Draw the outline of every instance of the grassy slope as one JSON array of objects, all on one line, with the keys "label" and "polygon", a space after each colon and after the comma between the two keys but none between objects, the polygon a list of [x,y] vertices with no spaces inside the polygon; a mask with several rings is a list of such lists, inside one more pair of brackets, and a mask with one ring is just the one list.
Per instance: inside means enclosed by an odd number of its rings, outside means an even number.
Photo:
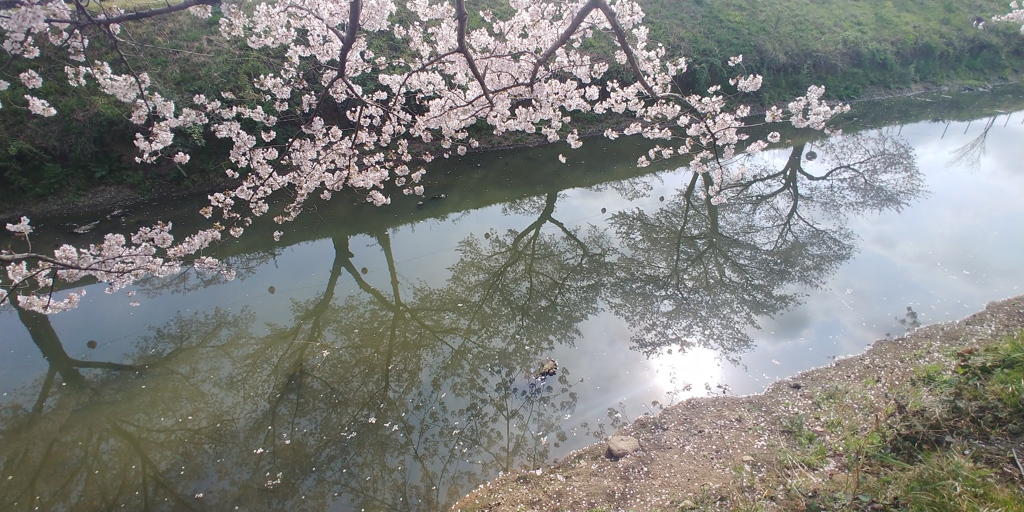
[{"label": "grassy slope", "polygon": [[[730,55],[744,54],[747,71],[764,74],[767,82],[759,100],[771,104],[804,91],[809,84],[826,84],[831,97],[848,98],[859,96],[868,88],[896,88],[924,82],[1005,80],[1024,68],[1024,41],[1011,26],[982,31],[971,28],[972,18],[1006,11],[1001,0],[778,0],[770,2],[749,0],[642,0],[653,40],[666,44],[673,53],[689,56],[692,70],[683,77],[688,86],[697,90],[722,81],[736,71],[723,65]],[[60,115],[45,120],[14,108],[5,108],[0,129],[0,202],[18,198],[81,194],[97,185],[127,183],[141,189],[170,186],[191,187],[220,178],[224,143],[195,132],[178,138],[181,148],[192,153],[194,163],[183,169],[135,165],[134,128],[125,120],[125,106],[98,93],[74,89],[58,79],[46,81],[42,93],[51,98]],[[241,96],[251,93],[251,78],[271,69],[276,56],[245,51],[238,42],[225,42],[217,35],[216,20],[201,20],[184,13],[125,26],[121,37],[138,45],[122,45],[137,69],[149,71],[160,93],[185,105],[194,93],[229,90]],[[23,101],[16,87],[0,93],[0,101],[9,105]],[[494,7],[502,0],[469,1],[470,10]],[[64,62],[52,61],[47,77],[62,77]],[[17,84],[18,65],[7,68],[0,77]],[[91,48],[102,52],[102,37],[95,36]]]},{"label": "grassy slope", "polygon": [[943,82],[953,80],[1002,80],[1024,69],[1024,41],[1014,36],[1014,26],[990,26],[985,32],[971,27],[975,16],[986,18],[1007,10],[1006,2],[979,0],[790,0],[769,2],[749,0],[697,0],[683,3],[676,0],[644,0],[653,39],[664,42],[671,50],[692,57],[693,84],[704,85],[727,73],[722,64],[730,55],[743,53],[748,70],[764,74],[766,81],[765,102],[773,103],[815,82],[827,85],[832,97],[848,98],[858,96],[868,87],[899,88],[918,82]]},{"label": "grassy slope", "polygon": [[[816,418],[827,418],[826,431],[836,434],[830,442],[804,426],[804,417],[790,418],[790,444],[779,449],[779,456],[753,487],[762,493],[769,489],[774,501],[783,508],[793,510],[923,511],[1004,510],[1024,510],[1024,359],[1024,331],[1016,331],[994,342],[948,353],[948,362],[918,366],[911,381],[895,390],[891,401],[875,411],[873,421],[848,421],[851,403],[858,403],[857,391],[829,389],[817,401],[821,408],[813,413]],[[765,501],[750,498],[749,488],[745,499],[734,500],[735,509],[754,511],[767,509]],[[826,479],[811,480],[804,475],[820,472],[837,459],[841,461]],[[828,454],[838,449],[840,458]]]},{"label": "grassy slope", "polygon": [[[131,108],[111,97],[100,93],[95,87],[73,88],[63,78],[65,64],[77,65],[45,46],[44,55],[31,64],[40,65],[45,81],[38,95],[49,100],[58,111],[55,117],[41,118],[15,106],[24,103],[22,88],[13,86],[0,94],[4,106],[0,124],[0,200],[80,194],[92,187],[108,183],[127,184],[144,189],[167,179],[169,174],[180,171],[136,165],[137,150],[132,142],[137,129],[127,118]],[[135,68],[150,75],[157,91],[182,105],[195,93],[245,86],[252,81],[237,56],[237,48],[216,36],[216,23],[186,15],[164,16],[158,22],[130,24],[122,28],[122,49]],[[120,62],[110,53],[102,34],[90,34],[90,51],[98,53],[118,67]],[[13,84],[18,84],[17,74],[29,67],[24,60],[15,60],[0,76]],[[177,140],[189,150],[207,143],[202,137],[186,134]]]}]

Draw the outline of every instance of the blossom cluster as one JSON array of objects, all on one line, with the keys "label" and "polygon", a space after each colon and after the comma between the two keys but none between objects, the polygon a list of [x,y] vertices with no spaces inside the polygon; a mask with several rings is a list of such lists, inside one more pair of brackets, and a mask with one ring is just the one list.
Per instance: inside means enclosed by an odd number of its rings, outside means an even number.
[{"label": "blossom cluster", "polygon": [[[228,279],[233,278],[233,271],[214,258],[202,255],[203,251],[221,239],[220,231],[215,229],[204,230],[185,238],[182,242],[175,245],[170,223],[159,223],[153,226],[141,228],[129,238],[119,234],[107,234],[101,244],[80,248],[65,244],[54,250],[52,256],[30,253],[16,253],[0,249],[0,261],[6,262],[6,286],[0,289],[0,303],[13,299],[20,307],[48,314],[67,310],[76,307],[86,292],[82,290],[69,292],[63,299],[55,299],[51,292],[56,280],[71,283],[90,277],[107,284],[106,293],[114,293],[144,277],[165,277],[179,273],[189,266],[199,271],[220,273]],[[33,229],[28,218],[22,217],[18,224],[6,223],[7,230],[27,238]]]},{"label": "blossom cluster", "polygon": [[1011,12],[1004,15],[994,16],[992,19],[997,22],[1008,22],[1021,24],[1021,34],[1024,35],[1024,7],[1015,0],[1010,3]]},{"label": "blossom cluster", "polygon": [[[780,139],[776,131],[764,140],[750,140],[751,113],[716,86],[699,94],[678,90],[675,78],[688,67],[685,58],[669,58],[664,47],[651,41],[642,10],[636,0],[509,0],[510,13],[475,12],[483,23],[469,24],[464,0],[408,0],[408,22],[392,23],[398,8],[393,0],[326,2],[319,0],[283,0],[252,4],[219,2],[221,35],[259,51],[275,48],[284,56],[279,68],[252,79],[256,97],[239,98],[227,91],[195,95],[190,102],[165,98],[152,89],[150,76],[121,63],[87,59],[88,39],[78,29],[86,23],[106,24],[108,36],[118,37],[121,11],[109,10],[86,19],[69,4],[56,0],[27,0],[1,10],[0,27],[7,53],[32,60],[43,41],[67,51],[66,81],[74,87],[92,86],[124,103],[139,131],[135,138],[140,164],[162,160],[188,166],[191,156],[174,148],[175,133],[200,126],[230,143],[228,176],[235,185],[209,196],[210,204],[199,212],[217,224],[174,244],[169,225],[158,224],[126,238],[112,233],[101,245],[85,248],[61,247],[51,257],[19,257],[5,252],[9,275],[0,288],[18,294],[19,304],[49,312],[78,302],[80,295],[71,294],[60,304],[39,294],[48,279],[76,280],[89,276],[107,283],[113,292],[146,275],[166,276],[188,265],[196,269],[224,271],[219,262],[201,253],[224,234],[239,238],[256,219],[271,212],[270,196],[286,188],[290,200],[272,218],[279,224],[296,219],[310,199],[328,200],[342,189],[358,190],[369,204],[389,205],[391,190],[422,196],[424,168],[418,166],[409,145],[417,141],[434,149],[416,157],[425,161],[462,155],[479,145],[470,130],[484,125],[496,135],[512,132],[538,134],[576,150],[584,144],[572,122],[575,116],[614,113],[636,118],[626,130],[606,130],[606,138],[637,134],[660,143],[636,161],[640,167],[655,160],[688,155],[690,168],[713,179],[713,201],[730,175],[723,170],[730,160],[759,151]],[[806,96],[768,112],[766,123],[788,120],[795,126],[818,129],[843,109],[821,102],[823,88],[810,88]],[[404,49],[401,55],[377,55],[367,43],[367,32],[388,36]],[[756,93],[764,82],[758,74],[739,74],[731,82],[736,94]],[[584,51],[590,39],[608,34],[619,44],[606,56]],[[51,116],[57,112],[41,98],[25,93],[25,108],[38,115]],[[38,89],[48,77],[27,70],[17,78],[26,91]],[[607,77],[611,59],[633,71],[627,83]],[[210,5],[187,0],[182,5],[201,18],[212,14]],[[743,67],[742,56],[734,56],[727,64]],[[8,228],[29,229],[27,219]],[[280,118],[295,120],[285,127]]]}]

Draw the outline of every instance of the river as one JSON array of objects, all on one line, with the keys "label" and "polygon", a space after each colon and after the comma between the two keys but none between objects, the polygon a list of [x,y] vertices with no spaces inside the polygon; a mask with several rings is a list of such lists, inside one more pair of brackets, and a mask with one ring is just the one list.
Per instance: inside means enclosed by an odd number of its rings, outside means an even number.
[{"label": "river", "polygon": [[[441,510],[500,471],[541,467],[612,433],[627,422],[690,396],[756,393],[773,381],[860,351],[873,340],[897,337],[920,325],[961,318],[994,300],[1024,293],[1024,87],[1009,87],[997,93],[932,94],[859,105],[842,121],[843,135],[825,139],[789,133],[789,141],[751,160],[721,206],[706,200],[703,180],[669,162],[639,170],[633,164],[643,144],[635,141],[590,141],[577,152],[558,147],[478,154],[432,165],[425,199],[396,196],[391,206],[377,208],[346,196],[304,214],[275,245],[271,225],[256,225],[242,238],[217,249],[239,274],[233,281],[190,272],[109,295],[93,284],[78,309],[48,317],[4,306],[0,313],[0,510]],[[195,200],[88,217],[48,219],[38,224],[36,247],[93,240],[100,233],[173,217],[179,234],[201,225]],[[549,359],[558,362],[552,376],[539,375]]]}]

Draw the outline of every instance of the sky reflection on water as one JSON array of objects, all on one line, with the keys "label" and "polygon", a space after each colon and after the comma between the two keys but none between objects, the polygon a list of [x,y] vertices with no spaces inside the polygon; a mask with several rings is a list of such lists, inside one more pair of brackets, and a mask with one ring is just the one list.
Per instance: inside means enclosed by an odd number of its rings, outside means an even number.
[{"label": "sky reflection on water", "polygon": [[[0,473],[0,506],[31,503],[58,509],[152,505],[157,509],[428,510],[439,509],[498,471],[540,465],[609,434],[625,422],[691,395],[758,392],[772,381],[862,350],[870,341],[906,332],[900,321],[911,307],[923,324],[962,318],[992,300],[1019,294],[1024,286],[1024,207],[1019,197],[1024,188],[1024,110],[970,122],[923,122],[849,134],[837,141],[804,141],[749,162],[749,180],[721,207],[706,202],[702,182],[685,172],[667,170],[602,184],[600,164],[544,168],[555,185],[526,182],[515,192],[500,187],[449,189],[447,199],[368,213],[365,229],[350,229],[342,215],[309,221],[276,245],[256,245],[233,256],[244,278],[228,283],[187,278],[139,286],[140,306],[92,285],[80,309],[46,318],[6,309],[0,312],[3,461]],[[575,161],[624,160],[602,144],[586,145]],[[955,156],[987,128],[984,150],[975,163]],[[559,361],[559,375],[540,381],[531,373],[548,356]],[[550,147],[525,153],[525,167],[553,160]],[[432,218],[429,210],[473,199],[482,203]],[[838,161],[855,163],[856,172],[821,180]],[[91,368],[98,363],[150,365],[146,368]],[[481,158],[497,167],[516,164],[493,154]],[[419,214],[411,224],[389,220]],[[82,467],[106,475],[99,482]]]}]

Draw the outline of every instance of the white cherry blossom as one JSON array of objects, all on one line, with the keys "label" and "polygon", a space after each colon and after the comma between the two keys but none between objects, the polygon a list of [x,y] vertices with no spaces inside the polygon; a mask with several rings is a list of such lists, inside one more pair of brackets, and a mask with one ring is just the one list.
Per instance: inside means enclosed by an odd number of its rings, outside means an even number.
[{"label": "white cherry blossom", "polygon": [[[0,280],[0,303],[13,299],[26,308],[51,313],[76,306],[82,295],[76,291],[58,300],[47,292],[53,280],[72,282],[88,277],[106,283],[112,293],[145,276],[168,276],[187,269],[233,274],[210,254],[224,236],[242,237],[253,220],[271,212],[271,196],[287,188],[287,202],[272,217],[280,225],[301,216],[310,198],[331,199],[336,192],[352,188],[377,207],[390,204],[392,192],[422,196],[424,170],[413,162],[466,154],[480,143],[469,134],[483,125],[495,135],[516,132],[540,135],[575,150],[585,143],[572,119],[581,115],[617,114],[631,120],[626,128],[607,128],[605,138],[639,135],[660,143],[636,162],[643,167],[656,160],[687,156],[690,169],[716,181],[712,191],[722,190],[729,161],[760,150],[780,137],[774,131],[764,140],[750,140],[749,129],[762,123],[735,97],[761,89],[761,75],[737,75],[729,92],[717,86],[702,93],[679,90],[674,77],[686,71],[686,59],[669,57],[643,24],[645,13],[634,0],[509,0],[508,14],[476,13],[483,22],[470,25],[470,6],[463,0],[407,0],[406,24],[394,24],[398,8],[394,0],[289,0],[244,4],[239,0],[189,0],[127,14],[114,8],[89,16],[80,0],[22,0],[0,8],[0,40],[11,58],[32,62],[43,44],[65,52],[69,62],[60,77],[42,77],[35,68],[19,74],[19,83],[0,82],[0,90],[17,87],[18,106],[47,117],[57,113],[45,99],[26,92],[56,78],[77,87],[94,87],[120,102],[138,131],[134,139],[139,163],[191,161],[174,143],[180,132],[200,128],[229,144],[227,177],[235,181],[230,189],[214,193],[199,213],[216,224],[176,242],[168,224],[157,223],[128,236],[109,234],[100,246],[57,248],[52,255],[31,252],[29,219],[7,226],[24,237],[24,252],[0,252],[7,280]],[[122,61],[102,61],[81,29],[105,26],[108,37],[120,38],[120,27],[137,19],[183,10],[203,18],[220,9],[220,35],[256,51],[280,51],[280,67],[252,79],[253,95],[237,95],[229,91],[207,91],[186,101],[173,101],[154,90],[150,76]],[[790,121],[794,126],[821,130],[833,116],[847,109],[822,102],[823,89],[813,87],[785,108],[771,107],[763,122]],[[385,34],[404,49],[401,55],[376,55],[367,42],[376,33]],[[610,36],[617,45],[607,56],[581,50],[598,34]],[[607,77],[612,59],[632,71],[632,77],[624,83]],[[410,144],[430,148],[414,155]],[[742,67],[742,55],[727,64]],[[726,200],[712,192],[712,201]]]},{"label": "white cherry blossom", "polygon": [[36,89],[42,86],[43,80],[41,76],[33,70],[28,70],[19,74],[19,78],[24,85],[28,89]]}]

